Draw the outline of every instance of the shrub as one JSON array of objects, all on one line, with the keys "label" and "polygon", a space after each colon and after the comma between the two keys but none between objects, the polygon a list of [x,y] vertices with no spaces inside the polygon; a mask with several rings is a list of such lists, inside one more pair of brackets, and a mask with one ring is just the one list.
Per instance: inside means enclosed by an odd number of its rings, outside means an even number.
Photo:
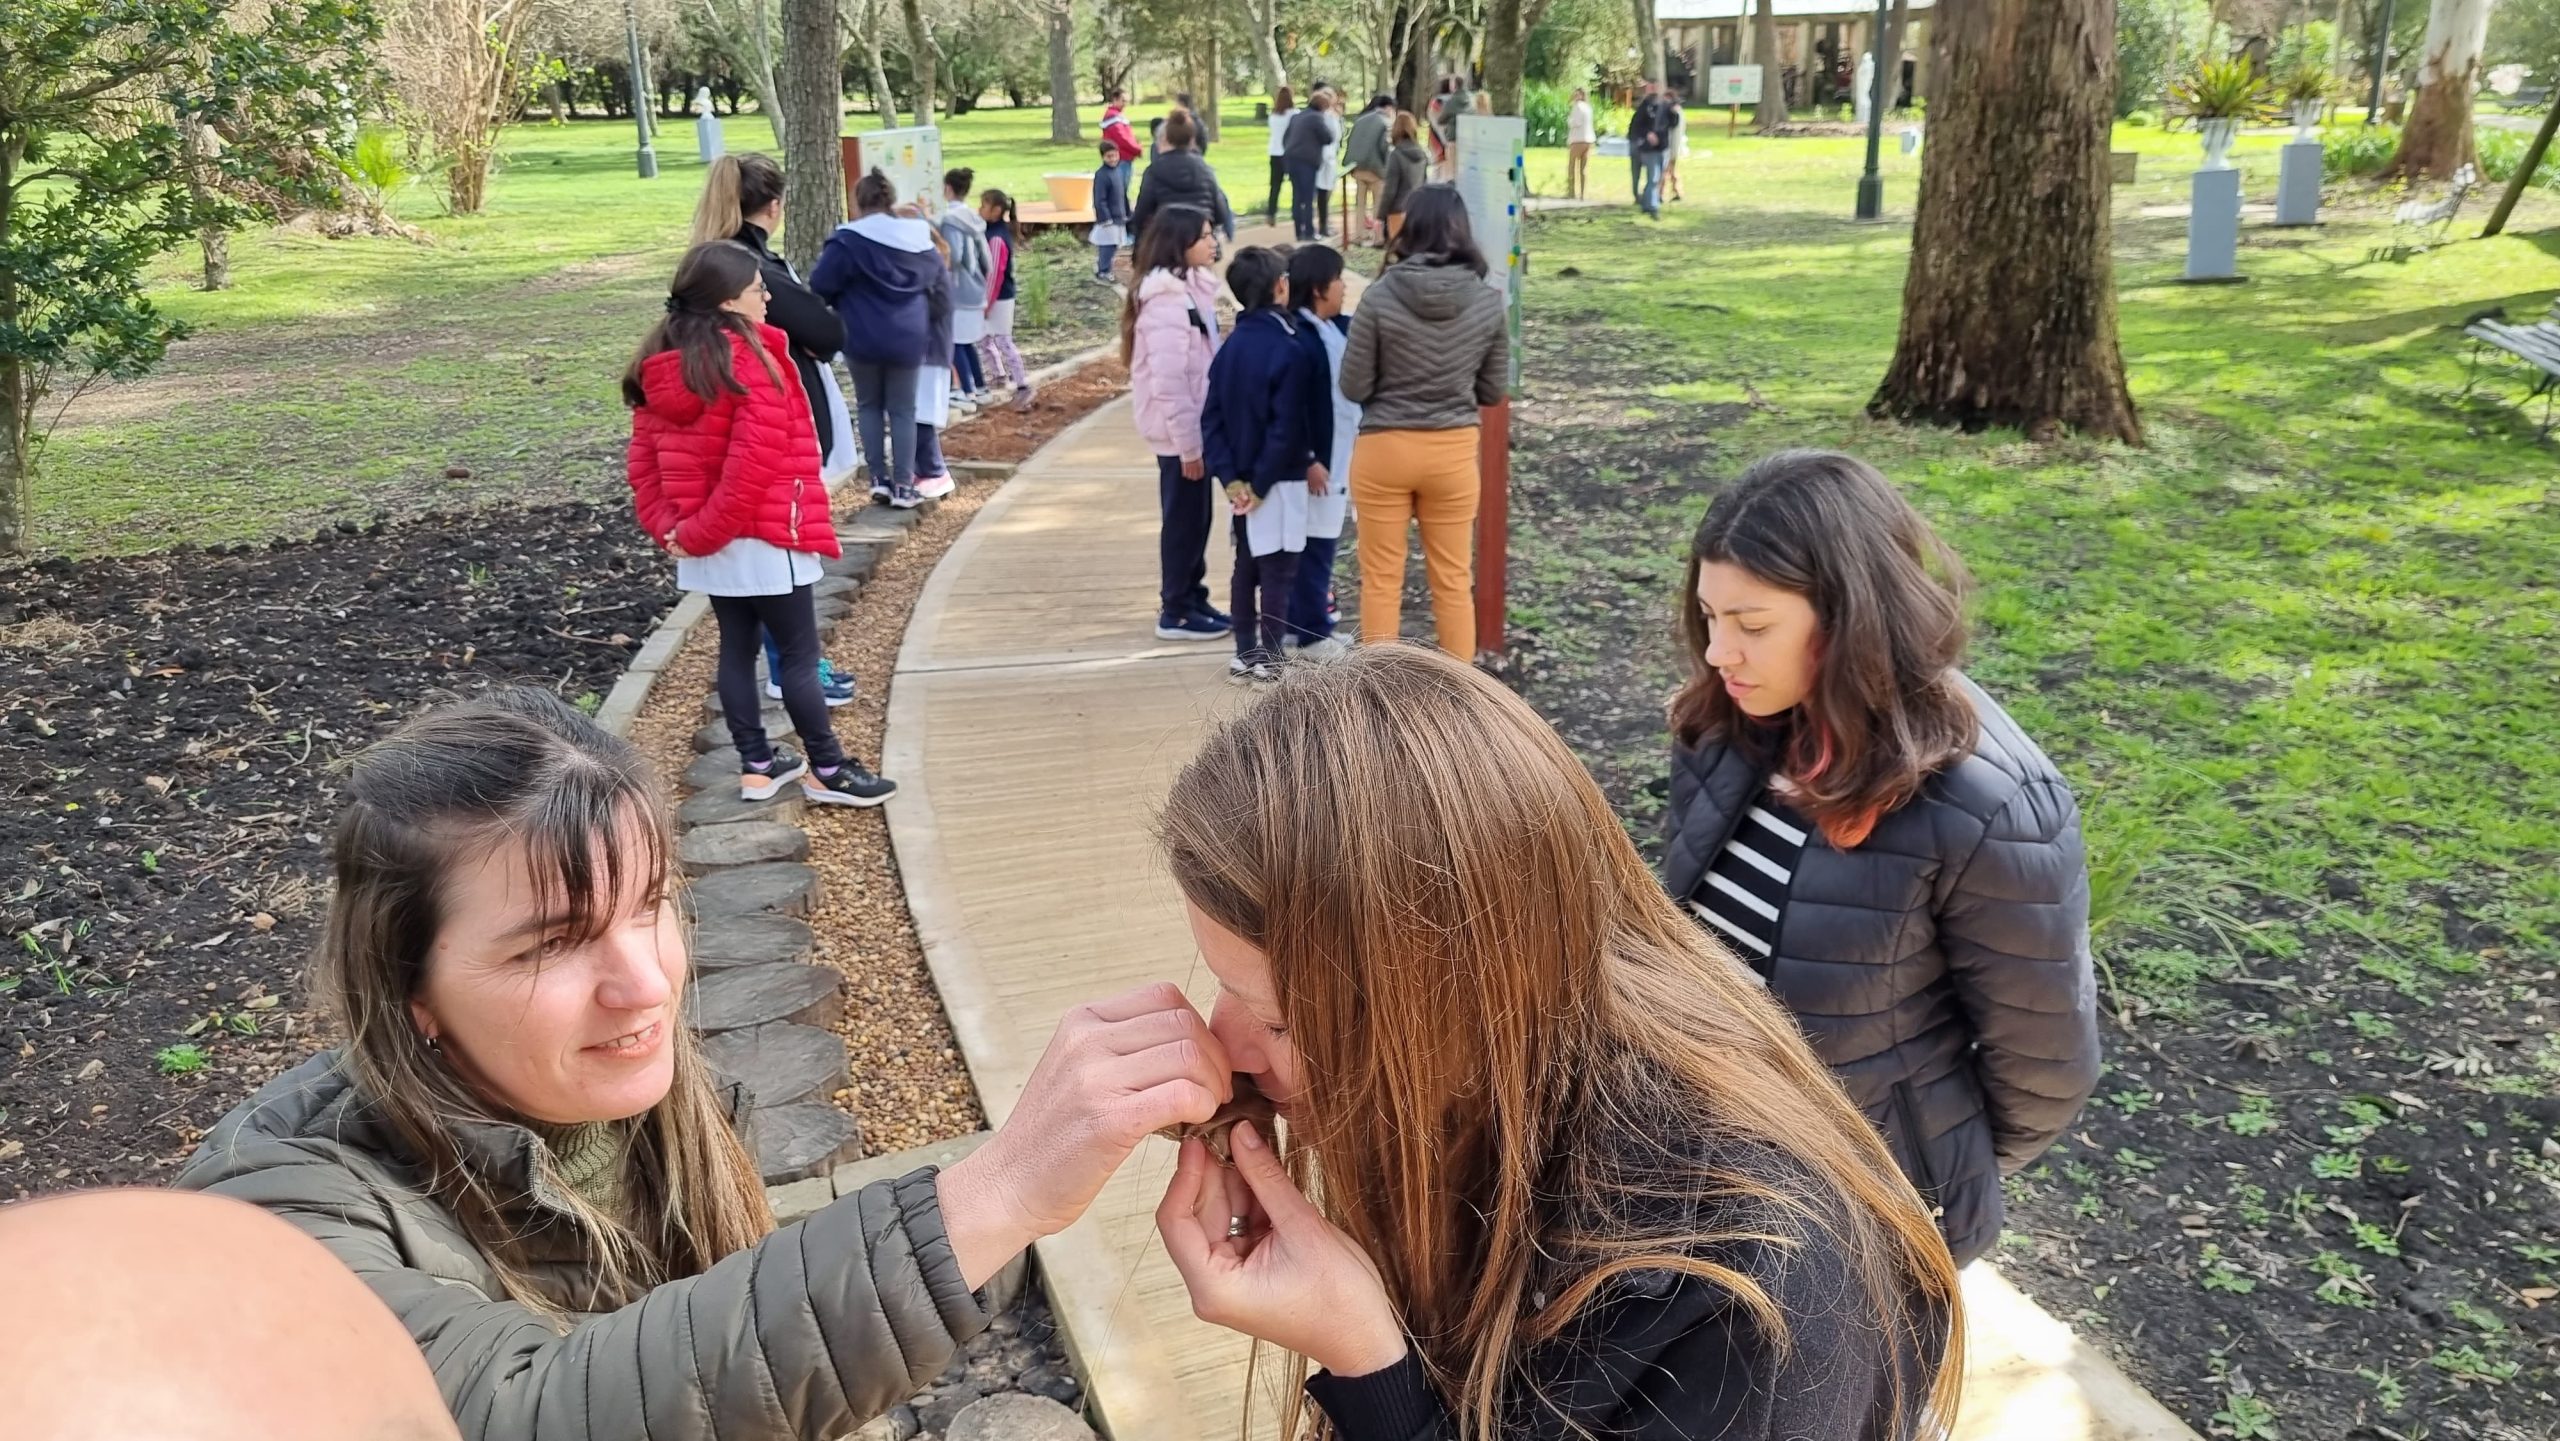
[{"label": "shrub", "polygon": [[[2478,167],[2487,180],[2501,184],[2509,182],[2520,168],[2531,141],[2531,136],[2510,130],[2489,129],[2480,131],[2477,137]],[[2546,151],[2531,183],[2542,188],[2560,190],[2560,144]]]},{"label": "shrub", "polygon": [[2327,179],[2368,178],[2377,175],[2388,166],[2396,153],[2400,137],[2397,127],[2352,125],[2324,131],[2324,169]]},{"label": "shrub", "polygon": [[[1567,119],[1571,103],[1571,87],[1533,82],[1524,87],[1522,110],[1526,128],[1526,144],[1533,147],[1563,147],[1567,142]],[[1592,100],[1596,134],[1624,133],[1626,112],[1595,96]],[[1694,114],[1691,123],[1698,123]]]}]

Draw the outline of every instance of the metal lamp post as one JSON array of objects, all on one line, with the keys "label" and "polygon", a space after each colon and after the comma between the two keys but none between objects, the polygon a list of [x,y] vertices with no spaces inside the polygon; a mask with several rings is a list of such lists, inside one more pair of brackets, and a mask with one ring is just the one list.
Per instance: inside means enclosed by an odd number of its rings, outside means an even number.
[{"label": "metal lamp post", "polygon": [[[1889,25],[1889,0],[1878,0],[1869,51],[1874,60],[1873,91],[1868,122],[1865,168],[1858,185],[1854,217],[1864,222],[1881,218],[1883,205],[1883,182],[1880,172],[1880,138],[1889,87],[1887,79],[1889,68],[1881,47]],[[1890,70],[1899,71],[1899,56],[1891,62]]]},{"label": "metal lamp post", "polygon": [[637,173],[639,178],[648,179],[657,177],[658,167],[653,145],[649,112],[650,102],[644,77],[645,53],[638,33],[634,0],[624,0],[631,100],[638,134]]}]

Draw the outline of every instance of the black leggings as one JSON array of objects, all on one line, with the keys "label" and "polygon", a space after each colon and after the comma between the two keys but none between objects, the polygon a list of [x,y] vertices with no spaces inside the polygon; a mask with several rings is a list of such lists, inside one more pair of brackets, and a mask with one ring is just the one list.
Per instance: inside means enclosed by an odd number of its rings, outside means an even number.
[{"label": "black leggings", "polygon": [[843,764],[843,753],[831,726],[816,672],[820,649],[812,590],[804,584],[785,594],[745,597],[712,596],[709,601],[720,627],[716,681],[724,719],[743,763],[763,763],[773,758],[771,742],[761,723],[763,699],[755,676],[755,661],[769,632],[784,662],[777,680],[783,691],[783,703],[812,765],[830,768]]},{"label": "black leggings", "polygon": [[1283,181],[1286,170],[1283,156],[1269,156],[1269,194],[1266,203],[1266,223],[1275,223],[1278,206],[1281,198]]}]

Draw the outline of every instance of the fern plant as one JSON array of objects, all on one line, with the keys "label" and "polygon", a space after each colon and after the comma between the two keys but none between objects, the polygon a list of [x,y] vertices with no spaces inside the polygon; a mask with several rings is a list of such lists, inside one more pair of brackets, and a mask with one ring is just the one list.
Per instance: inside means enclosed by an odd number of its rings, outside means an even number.
[{"label": "fern plant", "polygon": [[2243,58],[2203,62],[2172,88],[2172,95],[2189,116],[2199,121],[2263,118],[2267,111],[2270,95],[2266,81]]}]

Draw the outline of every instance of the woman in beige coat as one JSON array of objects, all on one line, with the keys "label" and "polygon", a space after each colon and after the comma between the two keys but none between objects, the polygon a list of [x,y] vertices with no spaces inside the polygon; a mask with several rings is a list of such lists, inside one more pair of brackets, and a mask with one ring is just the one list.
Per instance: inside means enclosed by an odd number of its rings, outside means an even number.
[{"label": "woman in beige coat", "polygon": [[1168,984],[1080,1009],[1063,1022],[1006,1126],[966,1161],[874,1184],[778,1230],[737,1131],[738,1089],[711,1074],[685,1020],[689,937],[668,865],[668,815],[646,759],[544,690],[500,691],[423,717],[357,758],[332,846],[336,885],[317,961],[317,998],[346,1040],[272,1082],[215,1126],[176,1184],[264,1206],[316,1238],[371,1287],[416,1340],[466,1441],[823,1441],[893,1407],[930,1382],[989,1317],[981,1290],[1028,1245],[1074,1221],[1138,1141],[1166,1124],[1206,1120],[1230,1094],[1231,1077],[1203,1021]]}]

